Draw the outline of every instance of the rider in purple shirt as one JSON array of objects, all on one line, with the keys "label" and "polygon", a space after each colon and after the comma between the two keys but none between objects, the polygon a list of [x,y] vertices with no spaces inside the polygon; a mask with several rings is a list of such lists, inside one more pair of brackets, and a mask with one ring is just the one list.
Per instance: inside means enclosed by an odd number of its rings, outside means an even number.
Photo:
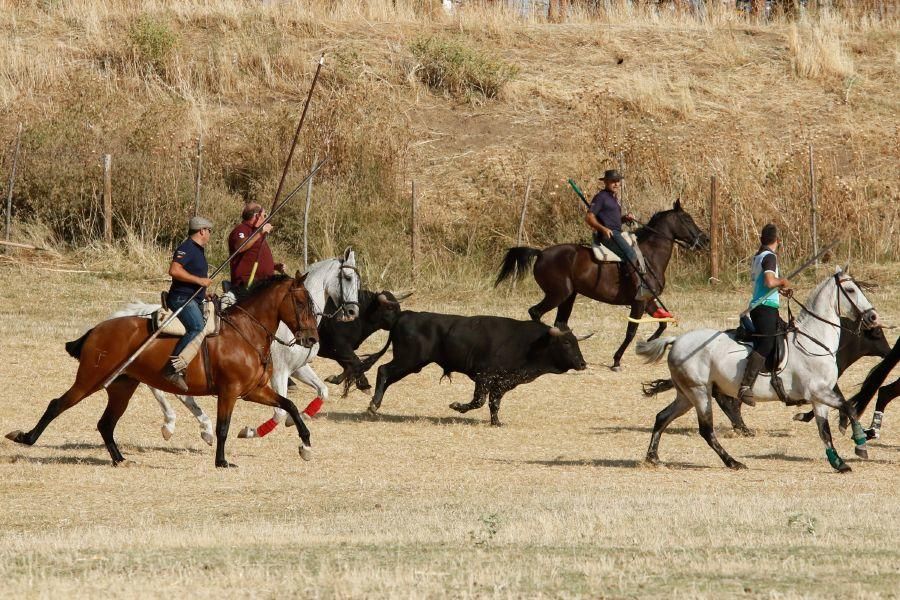
[{"label": "rider in purple shirt", "polygon": [[[595,245],[602,246],[610,250],[631,268],[634,273],[637,290],[636,298],[640,300],[650,300],[654,294],[643,284],[644,274],[635,251],[622,236],[622,223],[635,221],[633,215],[629,214],[622,215],[622,207],[617,195],[623,176],[615,170],[607,170],[603,176],[604,188],[593,199],[586,217],[587,224],[594,230],[593,239]],[[656,318],[671,318],[672,314],[660,307],[652,315]]]}]

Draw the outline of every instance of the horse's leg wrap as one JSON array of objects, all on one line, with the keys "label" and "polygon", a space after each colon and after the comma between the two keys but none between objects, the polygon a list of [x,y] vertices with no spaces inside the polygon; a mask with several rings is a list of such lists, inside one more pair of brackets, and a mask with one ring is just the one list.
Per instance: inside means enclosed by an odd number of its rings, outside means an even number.
[{"label": "horse's leg wrap", "polygon": [[883,416],[883,411],[875,411],[873,414],[871,425],[869,429],[865,430],[866,435],[868,439],[878,439],[880,436],[880,430],[882,426]]},{"label": "horse's leg wrap", "polygon": [[868,453],[866,443],[868,438],[866,434],[858,421],[854,419],[851,421],[852,433],[852,439],[856,445],[855,452],[860,458],[868,458]]},{"label": "horse's leg wrap", "polygon": [[840,471],[844,468],[845,464],[841,457],[837,453],[836,449],[830,447],[826,447],[826,455],[829,462],[832,467],[836,470]]},{"label": "horse's leg wrap", "polygon": [[277,427],[278,423],[274,417],[268,420],[256,428],[256,437],[263,437],[270,433]]},{"label": "horse's leg wrap", "polygon": [[323,405],[323,401],[321,397],[317,397],[312,401],[310,402],[308,406],[304,409],[303,413],[310,417],[314,417],[320,410]]}]

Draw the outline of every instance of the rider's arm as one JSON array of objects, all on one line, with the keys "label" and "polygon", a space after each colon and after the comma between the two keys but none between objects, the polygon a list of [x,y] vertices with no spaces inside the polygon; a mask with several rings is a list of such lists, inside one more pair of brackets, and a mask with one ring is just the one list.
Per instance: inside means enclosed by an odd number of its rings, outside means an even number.
[{"label": "rider's arm", "polygon": [[173,261],[170,265],[168,274],[175,280],[187,283],[191,283],[205,287],[212,285],[212,280],[208,278],[198,277],[191,274],[179,262]]},{"label": "rider's arm", "polygon": [[613,232],[601,223],[591,211],[587,212],[585,220],[588,225],[594,230],[602,233],[605,237],[609,238]]},{"label": "rider's arm", "polygon": [[766,271],[764,274],[764,283],[767,288],[772,289],[778,288],[783,289],[787,289],[791,287],[788,279],[778,277],[773,271]]}]

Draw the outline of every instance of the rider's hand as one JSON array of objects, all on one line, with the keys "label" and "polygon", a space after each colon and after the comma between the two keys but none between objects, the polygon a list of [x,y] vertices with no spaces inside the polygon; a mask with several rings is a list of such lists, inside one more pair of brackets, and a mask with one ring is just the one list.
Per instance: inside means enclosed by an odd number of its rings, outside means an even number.
[{"label": "rider's hand", "polygon": [[262,226],[262,230],[264,233],[268,233],[272,231],[273,227],[270,223],[266,223],[266,224]]},{"label": "rider's hand", "polygon": [[623,222],[626,223],[633,223],[635,222],[635,218],[633,214],[631,213],[626,213],[622,218]]},{"label": "rider's hand", "polygon": [[601,233],[605,239],[611,239],[613,234],[612,230],[608,228],[604,228],[601,232]]},{"label": "rider's hand", "polygon": [[285,265],[282,263],[275,263],[274,266],[274,270],[278,272],[283,274],[284,273]]},{"label": "rider's hand", "polygon": [[198,283],[203,287],[208,288],[214,284],[213,280],[209,278],[197,278],[199,279]]}]

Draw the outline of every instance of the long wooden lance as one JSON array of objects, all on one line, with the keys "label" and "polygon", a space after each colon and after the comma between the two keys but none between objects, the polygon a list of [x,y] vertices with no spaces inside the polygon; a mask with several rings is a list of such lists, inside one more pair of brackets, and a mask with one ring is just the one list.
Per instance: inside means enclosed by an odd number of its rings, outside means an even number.
[{"label": "long wooden lance", "polygon": [[[321,69],[324,64],[325,55],[323,53],[320,58],[300,117],[278,186],[275,193],[272,206],[273,211],[277,204],[287,176],[299,137],[304,122],[314,89],[316,85]],[[254,263],[248,280],[247,287],[253,284],[259,261],[259,254],[261,250],[262,240],[257,241]],[[262,227],[262,223],[257,229],[257,232]],[[255,236],[251,235],[248,239],[252,239]],[[263,237],[266,233],[259,233]]]},{"label": "long wooden lance", "polygon": [[[646,280],[644,276],[637,267],[637,265],[632,264],[631,261],[623,258],[627,264],[629,264],[638,276],[645,288],[650,293],[661,308],[667,312],[669,312],[665,305]],[[568,181],[569,184],[588,209],[590,209],[590,205],[585,196],[573,179],[569,178]],[[613,236],[613,239],[623,252],[625,254],[624,250],[616,239]],[[636,322],[638,320],[633,320],[629,317],[632,322]]]},{"label": "long wooden lance", "polygon": [[[130,357],[102,383],[105,389],[117,379],[127,368],[161,333],[166,326],[176,318],[188,303],[193,301],[202,288],[198,288],[183,305],[174,311],[144,343],[134,351]],[[311,171],[304,180],[291,191],[280,204],[274,207],[272,211],[261,225],[265,224],[291,200],[309,181],[328,159],[327,154]],[[219,265],[209,277],[211,279],[224,269],[237,254],[251,241],[249,237],[223,262]]]}]

